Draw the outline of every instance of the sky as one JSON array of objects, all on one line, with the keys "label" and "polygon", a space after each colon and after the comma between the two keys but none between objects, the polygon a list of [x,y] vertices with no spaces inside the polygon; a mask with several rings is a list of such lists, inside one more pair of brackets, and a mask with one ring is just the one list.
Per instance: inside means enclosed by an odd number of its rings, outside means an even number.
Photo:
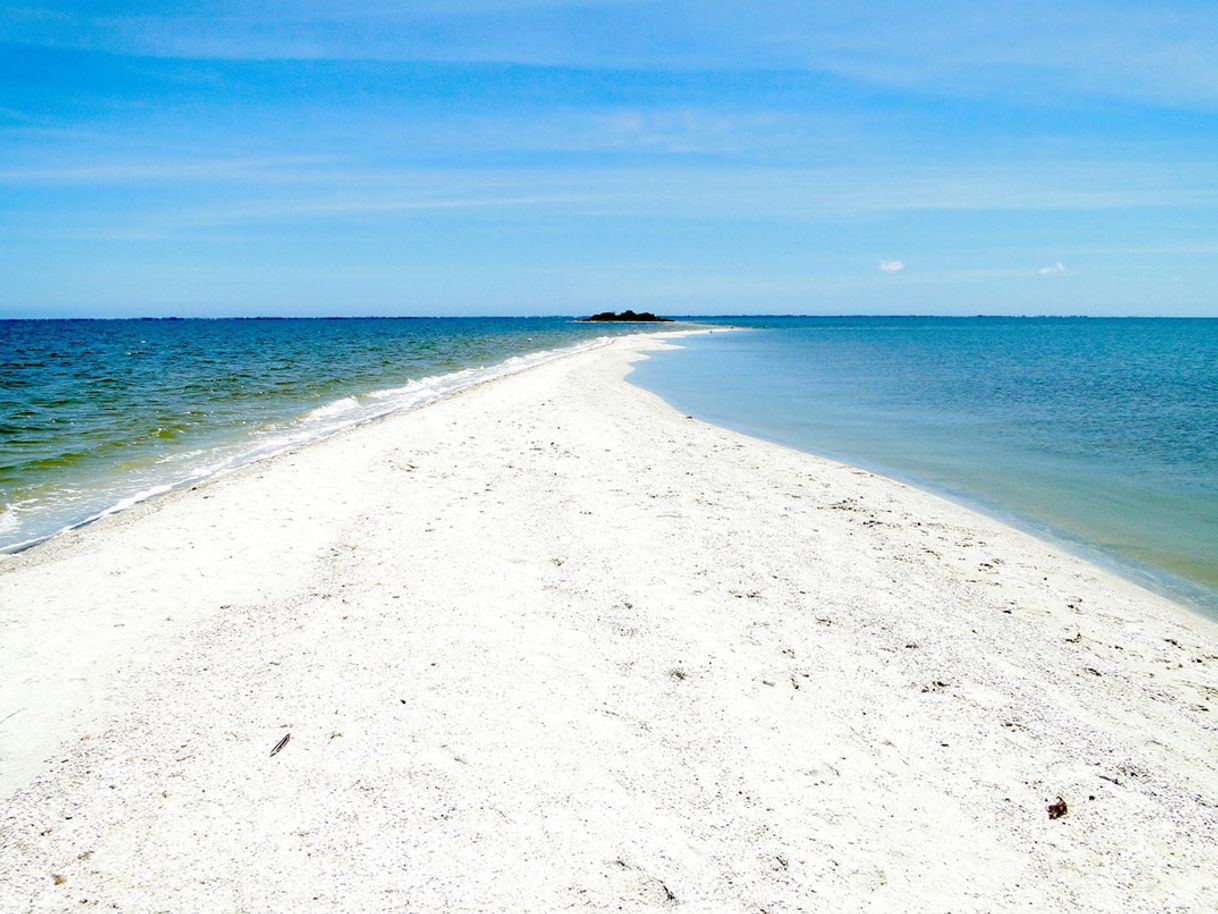
[{"label": "sky", "polygon": [[499,0],[160,2],[37,2],[8,7],[0,0],[0,316],[571,314],[626,308],[671,313],[1218,315],[1218,5],[1204,2],[783,2],[717,3],[706,0]]}]

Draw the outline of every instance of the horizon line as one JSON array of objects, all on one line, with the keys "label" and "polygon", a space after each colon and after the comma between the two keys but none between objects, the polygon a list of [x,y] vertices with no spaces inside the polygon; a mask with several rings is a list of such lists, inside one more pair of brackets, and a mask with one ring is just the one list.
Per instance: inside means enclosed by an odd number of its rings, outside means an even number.
[{"label": "horizon line", "polygon": [[[1041,319],[1064,320],[1218,320],[1218,315],[1158,314],[1130,314],[1114,315],[1079,313],[996,313],[992,314],[896,313],[873,312],[861,313],[801,312],[736,312],[715,314],[673,313],[667,316],[675,320],[697,320],[738,318],[901,319],[980,320],[1007,319],[1030,320]],[[583,312],[568,313],[443,315],[439,314],[262,315],[141,315],[119,316],[0,316],[0,322],[73,321],[88,322],[122,321],[211,321],[244,320],[496,320],[579,319],[584,316]]]}]

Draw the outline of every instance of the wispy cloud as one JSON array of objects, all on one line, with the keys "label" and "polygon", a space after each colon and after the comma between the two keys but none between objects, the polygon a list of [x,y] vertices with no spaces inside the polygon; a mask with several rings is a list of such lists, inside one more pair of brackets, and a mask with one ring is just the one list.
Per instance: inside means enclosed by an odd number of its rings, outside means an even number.
[{"label": "wispy cloud", "polygon": [[153,181],[176,181],[237,180],[243,177],[262,178],[269,172],[306,165],[317,165],[329,161],[328,157],[302,155],[273,158],[231,160],[134,162],[2,170],[0,174],[0,183],[25,184],[96,184]]},{"label": "wispy cloud", "polygon": [[858,6],[827,0],[785,0],[749,5],[707,4],[699,0],[657,0],[653,2],[466,2],[393,4],[353,0],[336,15],[334,6],[309,0],[284,0],[271,4],[226,4],[205,14],[162,7],[162,11],[100,16],[84,4],[45,0],[36,11],[9,9],[0,24],[0,40],[151,56],[200,58],[497,61],[561,67],[684,69],[798,69],[830,72],[871,83],[941,89],[977,96],[997,94],[1041,98],[1049,84],[1062,93],[1165,100],[1218,100],[1218,64],[1212,49],[1218,37],[1218,23],[1207,4],[1176,0],[1117,8],[1108,0],[989,2],[949,0],[936,4],[935,16],[910,18],[905,0],[878,0]]},{"label": "wispy cloud", "polygon": [[879,270],[886,273],[896,273],[904,270],[906,265],[902,260],[881,260],[878,265]]},{"label": "wispy cloud", "polygon": [[193,214],[194,221],[220,224],[234,222],[271,220],[314,215],[355,215],[434,210],[549,206],[585,202],[592,198],[588,195],[550,195],[546,196],[510,196],[488,197],[402,199],[335,199],[312,201],[258,203],[233,207],[198,211]]},{"label": "wispy cloud", "polygon": [[1057,275],[1067,272],[1067,268],[1061,261],[1057,261],[1054,265],[1039,268],[1037,272],[1041,275]]},{"label": "wispy cloud", "polygon": [[25,124],[35,123],[35,119],[23,112],[10,107],[0,106],[0,121],[7,121]]},{"label": "wispy cloud", "polygon": [[[212,234],[210,230],[288,222],[298,226],[309,220],[326,222],[424,214],[431,212],[524,209],[542,207],[570,207],[596,200],[592,195],[559,194],[540,196],[483,196],[398,198],[336,197],[269,200],[240,200],[222,205],[188,207],[128,214],[121,220],[110,218],[100,222],[94,217],[83,215],[67,222],[50,223],[45,229],[46,236],[73,239],[116,240],[151,240]],[[42,234],[36,225],[27,226],[27,234]]]},{"label": "wispy cloud", "polygon": [[[877,220],[970,219],[970,213],[1021,213],[1020,218],[1037,218],[1037,213],[1098,211],[1175,205],[1202,213],[1218,204],[1218,187],[1135,187],[1131,181],[1117,193],[1101,185],[1091,190],[1080,186],[1095,175],[1095,168],[1067,169],[1059,163],[1053,176],[992,170],[889,168],[878,174],[867,165],[813,169],[684,167],[435,169],[372,167],[357,160],[301,156],[284,158],[87,165],[1,172],[0,185],[23,189],[0,219],[0,237],[104,237],[128,233],[141,237],[186,237],[222,226],[285,224],[408,224],[445,211],[466,211],[514,210],[511,221],[529,221],[526,211],[544,208],[563,220],[578,220],[581,232],[622,219],[693,219],[726,235],[736,231],[741,220],[780,220],[785,225],[844,228],[874,224]],[[910,274],[905,256],[872,261],[883,275]],[[1064,263],[1024,270],[1024,276],[1065,272]],[[925,275],[929,266],[922,255],[917,275]],[[1049,184],[1050,178],[1063,184],[1059,192]]]},{"label": "wispy cloud", "polygon": [[[672,160],[647,166],[617,163],[465,168],[374,165],[353,153],[349,156],[291,155],[272,158],[128,162],[16,168],[0,171],[0,183],[74,187],[166,184],[239,189],[253,183],[268,188],[309,188],[311,194],[347,194],[356,188],[378,201],[425,195],[489,198],[525,198],[582,195],[628,203],[632,212],[685,214],[703,212],[780,215],[796,218],[851,215],[899,214],[920,211],[1076,211],[1173,207],[1190,212],[1218,207],[1218,178],[1198,167],[1178,165],[1169,176],[1125,162],[1119,169],[1102,163],[1055,161],[1049,166],[972,166],[837,164],[814,167],[689,163]],[[57,209],[70,208],[73,197],[58,200]]]}]

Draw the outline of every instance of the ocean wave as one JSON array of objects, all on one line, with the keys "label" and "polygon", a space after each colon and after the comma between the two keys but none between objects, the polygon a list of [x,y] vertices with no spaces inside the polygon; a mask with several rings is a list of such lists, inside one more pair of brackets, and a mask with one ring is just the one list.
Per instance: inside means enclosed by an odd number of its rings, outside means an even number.
[{"label": "ocean wave", "polygon": [[86,519],[76,526],[80,526],[120,512],[156,496],[172,491],[175,486],[171,484],[160,484],[152,486],[120,499],[112,505]]},{"label": "ocean wave", "polygon": [[338,400],[313,409],[299,419],[303,422],[319,422],[339,416],[359,408],[360,402],[353,396],[347,396]]}]

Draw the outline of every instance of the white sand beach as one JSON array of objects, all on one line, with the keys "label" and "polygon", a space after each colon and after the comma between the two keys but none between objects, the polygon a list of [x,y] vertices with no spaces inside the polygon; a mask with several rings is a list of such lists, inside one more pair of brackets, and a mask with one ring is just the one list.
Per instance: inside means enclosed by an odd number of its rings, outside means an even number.
[{"label": "white sand beach", "polygon": [[[624,380],[633,362],[668,343],[640,335],[542,365],[139,506],[0,562],[0,911],[246,912],[853,911],[940,912],[1008,911],[1211,912],[1218,909],[1218,625],[999,522],[903,484],[692,420]],[[1069,812],[1052,820],[1047,808],[1061,796]]]}]

